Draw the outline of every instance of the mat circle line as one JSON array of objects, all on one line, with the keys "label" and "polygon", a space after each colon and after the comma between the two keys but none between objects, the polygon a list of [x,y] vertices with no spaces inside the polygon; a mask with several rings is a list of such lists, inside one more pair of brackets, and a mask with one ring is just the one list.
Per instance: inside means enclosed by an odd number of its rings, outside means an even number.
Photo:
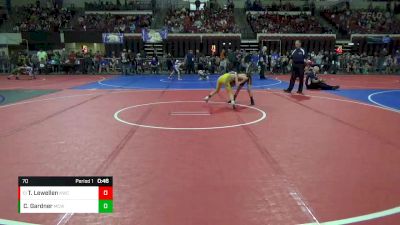
[{"label": "mat circle line", "polygon": [[[223,129],[232,128],[250,125],[258,123],[265,119],[267,115],[265,111],[262,110],[252,106],[237,104],[235,105],[255,110],[261,113],[261,117],[260,117],[256,120],[250,122],[231,125],[222,126],[204,127],[169,127],[155,126],[142,124],[134,123],[127,121],[124,120],[119,117],[119,114],[129,109],[142,107],[146,106],[163,104],[186,103],[204,103],[204,101],[169,101],[167,102],[155,102],[136,105],[131,106],[121,109],[114,113],[114,119],[120,122],[128,125],[141,127],[146,128],[166,130],[210,130]],[[207,104],[228,104],[225,102],[210,102]]]},{"label": "mat circle line", "polygon": [[380,95],[385,93],[400,92],[400,90],[389,90],[385,91],[375,92],[371,94],[368,96],[368,100],[372,103],[382,107],[385,108],[387,108],[395,111],[400,112],[400,110],[380,103],[375,100],[373,100],[373,96],[375,96]]}]

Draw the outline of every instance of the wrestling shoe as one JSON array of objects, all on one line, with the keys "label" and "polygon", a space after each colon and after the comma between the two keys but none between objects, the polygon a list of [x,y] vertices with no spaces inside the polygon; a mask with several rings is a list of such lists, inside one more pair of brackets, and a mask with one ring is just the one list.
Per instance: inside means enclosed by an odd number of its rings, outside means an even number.
[{"label": "wrestling shoe", "polygon": [[[237,96],[235,94],[234,97],[234,101],[236,101]],[[228,100],[230,101],[226,102],[230,104],[231,102],[231,100]]]},{"label": "wrestling shoe", "polygon": [[231,103],[229,104],[231,104],[233,109],[236,109],[236,105],[234,100],[233,103],[231,100]]}]

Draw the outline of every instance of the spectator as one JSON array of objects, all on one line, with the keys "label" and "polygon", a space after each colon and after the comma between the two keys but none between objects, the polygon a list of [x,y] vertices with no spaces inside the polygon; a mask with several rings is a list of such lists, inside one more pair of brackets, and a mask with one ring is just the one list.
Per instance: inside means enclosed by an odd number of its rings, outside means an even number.
[{"label": "spectator", "polygon": [[43,63],[47,62],[48,58],[47,52],[42,50],[41,48],[37,53],[37,56],[40,62]]},{"label": "spectator", "polygon": [[[400,72],[400,51],[398,50],[396,50],[394,57],[395,71],[396,73]],[[399,5],[400,7],[400,4]]]},{"label": "spectator", "polygon": [[109,60],[107,60],[102,54],[101,57],[99,68],[98,73],[103,73],[101,72],[106,71],[107,73],[109,72],[110,64]]},{"label": "spectator", "polygon": [[140,53],[139,52],[136,56],[137,69],[137,73],[138,72],[144,73],[145,69],[144,71],[144,59],[142,57]]},{"label": "spectator", "polygon": [[130,62],[129,60],[129,56],[126,50],[127,49],[123,49],[123,52],[122,50],[120,61],[121,59],[121,71],[122,75],[128,75],[128,71]]},{"label": "spectator", "polygon": [[266,79],[265,74],[266,67],[268,63],[267,51],[267,47],[265,46],[263,46],[259,53],[259,58],[258,63],[259,61],[258,66],[260,67],[260,71],[259,73],[260,79]]},{"label": "spectator", "polygon": [[47,52],[46,52],[41,49],[40,49],[37,54],[37,57],[39,61],[39,74],[42,74],[44,72],[46,73],[47,72],[46,67],[47,66],[48,56]]},{"label": "spectator", "polygon": [[92,66],[93,62],[93,61],[91,52],[85,52],[87,53],[83,53],[83,66],[82,64],[83,68],[83,74],[87,74],[93,71],[93,64]]},{"label": "spectator", "polygon": [[197,12],[200,8],[201,3],[200,0],[197,0],[195,2],[196,10]]},{"label": "spectator", "polygon": [[159,62],[157,58],[158,57],[153,56],[150,62],[151,68],[153,74],[158,74]]},{"label": "spectator", "polygon": [[135,60],[132,60],[136,57],[134,57],[134,53],[130,50],[132,49],[128,49],[127,54],[129,63],[128,70],[128,74],[133,74],[136,69],[135,66]]},{"label": "spectator", "polygon": [[114,50],[113,52],[112,50],[111,59],[111,60],[109,64],[109,68],[110,68],[112,72],[116,72],[118,64],[118,60],[116,55]]},{"label": "spectator", "polygon": [[59,73],[61,70],[61,57],[58,51],[57,51],[53,54],[52,58],[52,62],[53,72]]},{"label": "spectator", "polygon": [[5,52],[3,51],[1,51],[0,54],[0,71],[1,73],[5,73],[7,72],[6,65],[7,61]]},{"label": "spectator", "polygon": [[97,51],[94,57],[94,71],[99,71],[100,73],[101,69],[101,64],[103,56],[102,55],[99,51]]},{"label": "spectator", "polygon": [[378,63],[378,71],[379,73],[383,73],[384,70],[386,65],[385,60],[388,53],[386,49],[387,48],[383,48],[380,52],[379,54]]},{"label": "spectator", "polygon": [[186,71],[187,74],[193,74],[195,73],[194,66],[194,57],[192,49],[191,51],[190,49],[185,57]]}]

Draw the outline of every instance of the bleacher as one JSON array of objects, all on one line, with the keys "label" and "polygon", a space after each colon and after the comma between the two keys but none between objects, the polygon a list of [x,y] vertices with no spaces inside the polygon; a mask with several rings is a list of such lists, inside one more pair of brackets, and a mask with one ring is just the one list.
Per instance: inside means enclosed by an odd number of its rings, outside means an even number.
[{"label": "bleacher", "polygon": [[108,33],[140,33],[143,28],[151,27],[152,19],[152,15],[132,15],[110,14],[84,14],[86,15],[79,16],[72,26],[72,30],[79,31],[96,31]]},{"label": "bleacher", "polygon": [[[359,9],[345,10],[350,5],[342,4],[327,6],[320,13],[319,6],[307,3],[293,3],[289,1],[262,3],[258,0],[248,1],[239,9],[226,5],[220,5],[215,2],[206,2],[204,10],[197,10],[190,7],[189,3],[176,0],[163,1],[145,0],[133,1],[88,1],[77,7],[66,6],[62,7],[40,7],[34,4],[15,7],[13,17],[17,18],[13,32],[21,33],[21,37],[31,43],[40,43],[52,46],[61,46],[67,43],[101,43],[107,53],[114,51],[119,52],[124,48],[131,49],[135,52],[146,52],[150,55],[162,55],[166,52],[172,52],[174,57],[183,57],[188,49],[200,50],[209,55],[212,45],[218,49],[229,48],[256,51],[262,46],[266,45],[270,49],[286,52],[292,48],[294,39],[302,39],[307,50],[320,51],[326,49],[333,51],[336,46],[342,46],[349,51],[373,53],[379,49],[379,45],[371,46],[365,36],[358,36],[353,38],[352,34],[391,34],[394,41],[384,46],[394,46],[398,37],[392,35],[400,33],[400,20],[383,9]],[[168,29],[168,39],[155,43],[146,43],[141,36],[143,28],[156,30],[160,30],[163,25]],[[124,33],[124,43],[112,45],[102,43],[102,33]],[[155,8],[163,7],[164,13],[154,13]],[[161,21],[161,25],[154,27],[154,20]],[[400,5],[394,4],[394,12]],[[3,10],[0,4],[0,20]],[[41,36],[33,41],[29,38]],[[242,16],[240,20],[236,18],[238,16]]]},{"label": "bleacher", "polygon": [[345,35],[356,34],[366,34],[368,33],[385,34],[391,33],[396,34],[400,34],[400,20],[390,15],[390,13],[378,10],[360,10],[356,11],[352,10],[343,10],[337,11],[327,10],[323,12],[324,17],[340,30],[340,32]]},{"label": "bleacher", "polygon": [[316,18],[307,13],[292,14],[276,12],[260,13],[250,13],[249,11],[247,19],[254,32],[259,33],[328,33],[332,32],[328,29],[323,27]]},{"label": "bleacher", "polygon": [[134,1],[127,1],[123,2],[119,1],[116,3],[111,2],[107,1],[91,2],[86,2],[84,3],[84,7],[85,11],[118,11],[147,10],[152,10],[153,7],[154,9],[154,1],[150,0],[136,0]]},{"label": "bleacher", "polygon": [[168,14],[165,19],[165,26],[167,26],[172,33],[238,33],[239,31],[237,25],[236,27],[233,11],[228,9],[213,9],[201,11],[199,10],[191,11],[186,8],[170,10]]}]

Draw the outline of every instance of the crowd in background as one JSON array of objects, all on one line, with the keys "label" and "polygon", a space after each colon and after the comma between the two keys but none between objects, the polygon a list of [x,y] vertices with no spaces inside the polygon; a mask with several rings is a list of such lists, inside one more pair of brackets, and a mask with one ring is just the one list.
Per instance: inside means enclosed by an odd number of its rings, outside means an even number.
[{"label": "crowd in background", "polygon": [[74,9],[63,8],[56,5],[50,4],[46,6],[41,6],[39,1],[37,1],[36,4],[33,4],[17,8],[16,14],[20,17],[20,21],[14,25],[13,32],[30,31],[46,31],[59,32],[60,30],[69,28],[71,21],[75,14]]},{"label": "crowd in background", "polygon": [[[44,5],[37,1],[36,4],[32,4],[16,8],[15,14],[18,15],[18,22],[14,25],[13,30],[14,32],[35,31],[45,31],[58,32],[62,30],[93,31],[110,32],[139,33],[143,27],[149,27],[151,24],[153,19],[151,15],[123,15],[101,14],[92,14],[77,16],[78,14],[74,8],[65,8],[61,7],[56,4],[50,4]],[[102,9],[107,10],[107,8],[118,9],[118,4],[113,4],[109,2],[99,2],[97,3],[86,3],[87,6],[96,7],[100,7],[97,9]],[[125,1],[125,4],[133,5],[141,3],[143,1]]]},{"label": "crowd in background", "polygon": [[216,7],[218,8],[211,9],[191,11],[185,8],[174,10],[170,10],[164,21],[165,26],[168,27],[169,31],[173,33],[234,33],[238,33],[239,31],[238,27],[235,23],[234,15],[232,9],[225,9]]},{"label": "crowd in background", "polygon": [[304,14],[296,15],[280,15],[277,13],[267,13],[253,14],[248,12],[247,16],[247,20],[251,27],[253,32],[260,33],[323,33],[331,33],[331,30],[322,26],[316,18],[312,16]]},{"label": "crowd in background", "polygon": [[[8,73],[18,66],[28,65],[34,68],[35,73],[42,74],[55,73],[78,74],[119,73],[126,75],[131,74],[143,74],[150,73],[157,74],[170,72],[175,64],[176,60],[181,61],[182,73],[194,74],[200,69],[212,74],[219,74],[233,70],[240,72],[247,72],[258,73],[260,69],[260,64],[261,52],[246,52],[243,50],[223,50],[218,54],[207,56],[200,52],[189,51],[183,59],[178,59],[167,53],[158,57],[156,53],[147,56],[146,52],[134,53],[130,50],[124,49],[119,55],[114,52],[107,56],[99,52],[88,51],[87,53],[77,52],[72,51],[68,52],[65,49],[52,51],[40,51],[27,55],[26,53],[20,52],[9,57],[0,51],[0,72],[4,73]],[[384,47],[380,52],[376,52],[374,55],[345,53],[341,54],[327,51],[313,52],[308,53],[309,64],[320,66],[322,73],[327,73],[334,74],[338,73],[359,74],[391,74],[400,72],[400,54],[399,50],[390,55]],[[281,54],[277,51],[266,51],[263,64],[265,68],[266,73],[273,74],[289,73],[291,69],[289,52]]]},{"label": "crowd in background", "polygon": [[152,22],[152,15],[123,15],[101,14],[88,14],[78,17],[77,21],[74,22],[73,26],[73,30],[84,31],[98,31],[105,32],[128,33],[140,33],[142,28],[145,28],[150,26]]},{"label": "crowd in background", "polygon": [[284,3],[280,2],[280,4],[276,4],[274,1],[272,4],[268,5],[262,3],[261,0],[246,0],[245,5],[245,10],[248,11],[301,11],[301,8],[297,6],[296,6],[290,2],[286,2]]},{"label": "crowd in background", "polygon": [[367,33],[388,34],[386,33],[396,34],[400,34],[400,20],[394,16],[396,5],[394,11],[389,4],[385,10],[374,8],[370,5],[367,9],[351,9],[348,3],[347,5],[340,8],[327,9],[321,12],[323,17],[324,17],[344,35],[356,34],[357,33],[363,34]]},{"label": "crowd in background", "polygon": [[154,0],[117,0],[116,2],[104,1],[89,2],[85,2],[85,7],[84,5],[85,10],[106,11],[128,10],[137,10],[150,9],[154,8],[155,2]]},{"label": "crowd in background", "polygon": [[360,54],[356,53],[354,54],[346,53],[338,55],[336,52],[322,52],[317,53],[311,52],[309,57],[315,65],[319,65],[324,73],[331,73],[335,74],[339,72],[341,73],[360,74],[377,74],[375,73],[386,74],[396,73],[400,72],[400,53],[398,50],[393,54],[388,54],[388,50],[384,48],[379,52],[375,52],[374,55],[368,55],[365,53]]}]

